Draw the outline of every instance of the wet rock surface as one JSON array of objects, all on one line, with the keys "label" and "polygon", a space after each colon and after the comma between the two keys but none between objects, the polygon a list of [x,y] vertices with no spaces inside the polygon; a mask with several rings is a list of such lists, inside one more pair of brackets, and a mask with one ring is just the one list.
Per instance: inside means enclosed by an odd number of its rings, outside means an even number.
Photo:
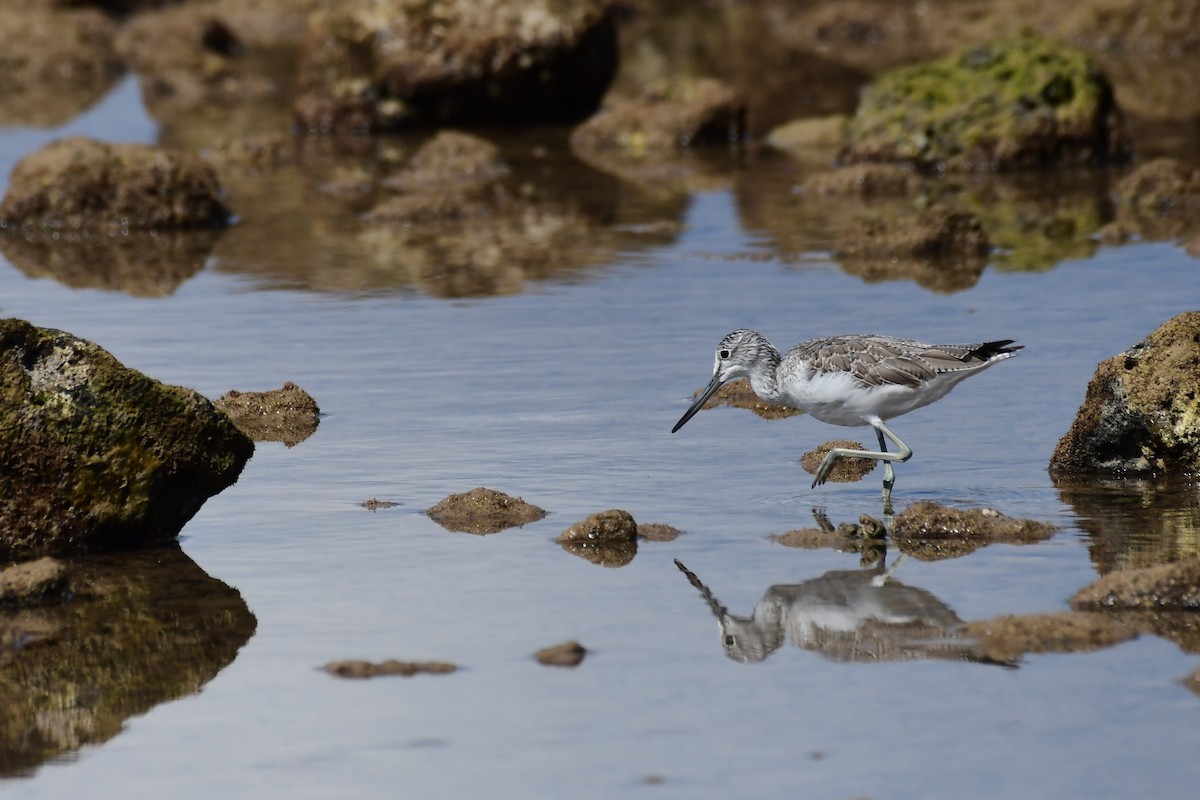
[{"label": "wet rock surface", "polygon": [[440,4],[435,10],[422,0],[354,0],[325,6],[310,19],[310,37],[302,59],[300,92],[295,105],[297,119],[311,131],[376,131],[404,127],[487,122],[515,122],[519,124],[580,119],[595,109],[616,68],[616,32],[611,1],[595,0],[565,5],[546,1],[478,3],[461,0]]},{"label": "wet rock surface", "polygon": [[824,171],[808,176],[801,185],[801,190],[809,195],[870,198],[881,197],[908,197],[920,190],[923,183],[922,178],[913,168],[899,165],[866,163],[849,165],[838,169]]},{"label": "wet rock surface", "polygon": [[1200,609],[1200,557],[1193,556],[1177,563],[1112,572],[1076,592],[1071,598],[1071,607],[1084,610],[1189,611]]},{"label": "wet rock surface", "polygon": [[[874,470],[878,462],[872,459],[854,458],[840,458],[826,477],[829,482],[857,482]],[[861,450],[867,449],[862,443],[846,439],[839,439],[825,442],[802,455],[800,463],[808,473],[815,474],[827,453],[834,448]]]},{"label": "wet rock surface", "polygon": [[601,566],[619,567],[630,563],[637,554],[638,526],[630,513],[617,509],[594,514],[564,530],[557,541],[565,550]]},{"label": "wet rock surface", "polygon": [[122,365],[101,347],[61,331],[35,327],[19,319],[0,320],[0,421],[0,472],[7,476],[4,496],[0,498],[0,558],[144,546],[171,541],[208,498],[235,482],[254,447],[212,403],[192,390],[162,384]]},{"label": "wet rock surface", "polygon": [[1101,363],[1087,387],[1086,396],[1069,431],[1059,441],[1050,460],[1051,475],[1060,476],[1089,472],[1122,473],[1195,473],[1200,464],[1200,311],[1184,313],[1172,319],[1130,349]]},{"label": "wet rock surface", "polygon": [[483,534],[495,533],[508,528],[521,526],[543,518],[547,512],[536,506],[498,491],[484,487],[477,487],[465,493],[453,494],[426,510],[428,516],[449,531]]},{"label": "wet rock surface", "polygon": [[889,71],[868,87],[850,126],[850,142],[844,157],[850,161],[903,161],[927,168],[962,170],[1039,166],[1063,161],[1092,162],[1127,158],[1128,150],[1110,83],[1086,53],[1029,32],[1019,37],[969,45],[950,57]]},{"label": "wet rock surface", "polygon": [[230,211],[220,202],[220,188],[214,168],[197,156],[141,144],[105,143],[82,137],[60,139],[23,158],[13,171],[6,194],[0,204],[0,226],[10,235],[19,232],[27,236],[82,230],[119,232],[219,227],[229,223]]},{"label": "wet rock surface", "polygon": [[541,649],[536,652],[534,657],[541,665],[550,666],[567,667],[572,668],[577,666],[583,661],[587,651],[579,642],[572,640],[566,642]]},{"label": "wet rock surface", "polygon": [[348,660],[331,662],[323,667],[326,672],[336,677],[355,679],[363,679],[384,676],[395,676],[410,677],[420,674],[449,674],[457,671],[458,667],[452,663],[435,661],[423,662],[412,662],[389,659],[382,662],[372,662],[361,660]]},{"label": "wet rock surface", "polygon": [[97,556],[69,564],[72,600],[33,608],[0,610],[0,776],[24,775],[50,760],[60,759],[89,745],[99,745],[117,735],[131,718],[143,715],[158,704],[195,693],[231,662],[255,631],[256,620],[237,591],[204,573],[174,545],[133,554]]},{"label": "wet rock surface", "polygon": [[213,403],[215,407],[227,414],[240,431],[253,441],[278,441],[290,448],[305,440],[315,432],[319,423],[320,410],[316,402],[308,393],[293,382],[287,381],[280,389],[261,392],[242,392],[232,389]]},{"label": "wet rock surface", "polygon": [[971,213],[936,207],[921,212],[915,217],[883,217],[865,218],[857,230],[843,235],[836,244],[835,255],[841,261],[882,261],[899,259],[980,262],[985,262],[990,247],[988,237],[978,217]]},{"label": "wet rock surface", "polygon": [[995,543],[1030,544],[1050,538],[1056,529],[1053,525],[1033,520],[1012,518],[990,508],[956,509],[929,501],[921,501],[910,506],[896,516],[891,532],[893,540],[901,552],[922,560],[930,561],[966,555],[980,547]]},{"label": "wet rock surface", "polygon": [[0,570],[0,607],[38,605],[50,602],[61,602],[66,599],[68,588],[67,569],[63,563],[53,558],[46,557],[36,560],[16,564]]}]

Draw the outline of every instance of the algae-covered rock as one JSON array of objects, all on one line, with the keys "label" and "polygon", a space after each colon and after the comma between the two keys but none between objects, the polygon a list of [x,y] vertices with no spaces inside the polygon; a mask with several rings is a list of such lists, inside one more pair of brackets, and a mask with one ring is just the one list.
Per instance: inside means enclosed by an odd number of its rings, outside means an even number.
[{"label": "algae-covered rock", "polygon": [[165,385],[122,365],[101,347],[61,331],[39,328],[19,319],[0,320],[0,474],[5,475],[5,490],[0,499],[0,558],[144,546],[171,541],[208,498],[234,483],[253,450],[253,444],[205,398],[190,389]]},{"label": "algae-covered rock", "polygon": [[46,762],[61,759],[88,746],[100,745],[120,733],[130,719],[146,713],[159,704],[197,693],[230,662],[255,631],[256,620],[237,591],[205,574],[175,545],[137,553],[88,557],[70,564],[71,600],[36,608],[0,609],[0,777],[28,774]]},{"label": "algae-covered rock", "polygon": [[450,495],[425,511],[430,518],[450,531],[472,533],[482,535],[493,533],[509,528],[521,526],[543,518],[547,512],[539,507],[495,490],[484,487],[477,487],[465,493]]},{"label": "algae-covered rock", "polygon": [[517,0],[455,0],[432,5],[425,0],[352,0],[327,4],[310,18],[310,36],[301,66],[301,90],[294,106],[298,120],[312,132],[386,129],[486,121],[524,124],[580,119],[594,110],[616,71],[616,32],[612,0],[585,0],[571,4],[544,0],[521,2]]},{"label": "algae-covered rock", "polygon": [[68,586],[66,566],[61,562],[48,556],[35,560],[16,564],[0,570],[0,606],[21,606],[36,605],[45,602],[61,602],[64,598]]},{"label": "algae-covered rock", "polygon": [[1064,162],[1098,162],[1125,158],[1129,154],[1110,83],[1087,53],[1030,33],[1018,37],[970,45],[951,56],[921,64],[893,69],[868,87],[850,126],[850,141],[845,156],[852,161],[902,161],[950,170],[1010,168]]},{"label": "algae-covered rock", "polygon": [[1132,473],[1192,472],[1200,468],[1200,310],[1177,315],[1127,351],[1100,363],[1087,388],[1085,398],[1069,431],[1059,441],[1050,459],[1050,472],[1059,475],[1089,472]]},{"label": "algae-covered rock", "polygon": [[1007,615],[987,620],[966,622],[959,631],[964,635],[976,639],[984,652],[997,661],[1013,661],[1028,653],[1086,652],[1106,648],[1136,638],[1138,631],[1104,614],[1088,612],[1058,612],[1017,616]]},{"label": "algae-covered rock", "polygon": [[221,189],[213,167],[197,156],[148,145],[100,142],[82,137],[71,137],[53,142],[20,160],[12,174],[8,189],[0,205],[0,229],[55,233],[80,229],[126,231],[219,227],[229,223],[230,213],[220,200]]}]

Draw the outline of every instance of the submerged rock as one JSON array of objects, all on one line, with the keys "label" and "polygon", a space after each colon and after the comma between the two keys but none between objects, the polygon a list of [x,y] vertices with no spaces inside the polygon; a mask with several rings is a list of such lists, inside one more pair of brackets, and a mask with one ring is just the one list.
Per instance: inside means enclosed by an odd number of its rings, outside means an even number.
[{"label": "submerged rock", "polygon": [[893,540],[900,551],[922,560],[932,561],[965,555],[982,546],[995,543],[1018,544],[1029,544],[1049,539],[1056,530],[1055,526],[1033,520],[1012,518],[988,508],[956,509],[929,501],[922,501],[912,505],[895,517],[891,533]]},{"label": "submerged rock", "polygon": [[1094,472],[1129,473],[1196,472],[1200,464],[1200,310],[1176,316],[1126,352],[1102,362],[1087,387],[1086,396],[1068,433],[1059,441],[1049,462],[1052,475]]},{"label": "submerged rock", "polygon": [[[874,470],[878,462],[872,459],[854,458],[842,458],[837,461],[827,477],[829,482],[857,482]],[[815,474],[829,451],[835,448],[862,450],[866,449],[862,443],[846,439],[840,439],[825,442],[802,455],[800,462],[804,469],[811,474]]]},{"label": "submerged rock", "polygon": [[301,90],[295,104],[296,118],[312,132],[394,129],[404,127],[487,122],[524,123],[577,120],[594,110],[616,70],[616,32],[612,0],[586,0],[577,3],[455,0],[431,6],[426,0],[352,0],[325,6],[310,18],[310,39],[302,59]]},{"label": "submerged rock", "polygon": [[908,197],[920,190],[923,184],[921,176],[910,167],[894,164],[882,164],[862,163],[816,173],[807,178],[801,187],[805,193],[818,196],[858,197],[865,198],[888,197]]},{"label": "submerged rock", "polygon": [[540,664],[550,666],[568,667],[572,668],[578,666],[583,661],[587,651],[581,644],[573,640],[571,640],[560,644],[540,649],[535,654],[535,658]]},{"label": "submerged rock", "polygon": [[620,567],[630,563],[637,554],[638,527],[632,516],[623,510],[615,509],[596,513],[564,530],[557,541],[565,550],[601,566]]},{"label": "submerged rock", "polygon": [[1200,171],[1190,168],[1173,158],[1159,158],[1140,164],[1118,182],[1116,192],[1120,199],[1131,205],[1160,212],[1193,208],[1200,208]]},{"label": "submerged rock", "polygon": [[[759,398],[746,378],[739,378],[723,384],[704,405],[705,410],[721,406],[727,406],[747,409],[763,419],[780,419],[800,415],[805,412],[795,408],[768,403]],[[705,390],[701,388],[693,392],[693,397],[698,397]]]},{"label": "submerged rock", "polygon": [[85,229],[121,232],[152,230],[219,227],[228,224],[231,215],[220,199],[221,190],[213,167],[197,156],[148,145],[120,143],[105,143],[81,137],[72,137],[56,141],[23,158],[13,171],[7,191],[0,205],[0,228],[10,231],[57,233]]},{"label": "submerged rock", "polygon": [[171,541],[208,498],[234,483],[253,451],[253,444],[205,398],[190,389],[164,385],[124,366],[99,346],[58,330],[38,328],[20,319],[0,319],[0,471],[5,475],[5,493],[0,499],[0,558],[136,547]]},{"label": "submerged rock", "polygon": [[844,155],[847,161],[904,161],[926,168],[957,170],[988,170],[1063,162],[1097,162],[1125,159],[1129,152],[1110,82],[1086,53],[1028,32],[1020,37],[970,45],[947,58],[890,70],[867,88],[850,126],[850,143]]},{"label": "submerged rock", "polygon": [[451,130],[442,130],[421,146],[400,171],[383,181],[384,188],[403,193],[473,189],[509,174],[509,169],[502,159],[499,148],[488,140],[478,136]]},{"label": "submerged rock", "polygon": [[16,564],[0,571],[0,606],[20,606],[37,605],[47,602],[61,602],[65,597],[67,590],[67,568],[58,560],[47,557],[35,560]]},{"label": "submerged rock", "polygon": [[477,487],[465,493],[450,495],[425,511],[429,517],[449,531],[473,533],[483,535],[497,532],[512,527],[518,527],[545,517],[546,511],[519,498],[514,498],[501,492],[483,487]]},{"label": "submerged rock", "polygon": [[915,217],[884,217],[864,219],[859,227],[842,235],[835,247],[835,256],[839,259],[912,259],[985,261],[989,251],[989,240],[979,218],[971,213],[938,207],[934,207],[923,211]]},{"label": "submerged rock", "polygon": [[637,525],[637,535],[639,540],[655,542],[668,542],[673,540],[684,534],[684,531],[667,524],[659,523],[641,523]]},{"label": "submerged rock", "polygon": [[350,660],[331,662],[325,666],[324,670],[335,677],[361,679],[390,675],[409,677],[419,674],[448,674],[457,671],[457,666],[447,662],[404,662],[392,659],[377,663],[360,660]]},{"label": "submerged rock", "polygon": [[231,390],[214,402],[214,406],[227,414],[242,433],[254,441],[280,441],[290,448],[303,441],[314,433],[319,423],[320,410],[314,399],[305,391],[294,383],[287,380],[280,389],[261,392],[242,392]]}]

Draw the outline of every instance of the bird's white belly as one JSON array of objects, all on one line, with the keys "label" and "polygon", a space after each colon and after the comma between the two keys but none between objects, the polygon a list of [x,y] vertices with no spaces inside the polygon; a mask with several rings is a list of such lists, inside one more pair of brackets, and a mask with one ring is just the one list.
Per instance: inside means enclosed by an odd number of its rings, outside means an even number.
[{"label": "bird's white belly", "polygon": [[945,374],[915,388],[890,384],[871,386],[864,386],[847,373],[815,374],[803,381],[793,381],[782,387],[785,404],[801,409],[822,422],[842,426],[861,426],[871,424],[867,421],[874,416],[885,420],[904,414],[940,399],[965,375]]}]

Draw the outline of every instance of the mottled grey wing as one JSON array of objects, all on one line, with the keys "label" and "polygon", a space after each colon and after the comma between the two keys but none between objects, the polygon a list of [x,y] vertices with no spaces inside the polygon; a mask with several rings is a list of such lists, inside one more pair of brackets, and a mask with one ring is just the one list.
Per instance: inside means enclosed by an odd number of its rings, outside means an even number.
[{"label": "mottled grey wing", "polygon": [[[935,362],[924,356],[925,352],[932,352],[938,356],[949,356],[924,343],[880,337],[862,336],[842,336],[811,342],[799,347],[804,349],[804,357],[819,373],[848,372],[865,385],[897,385],[915,387],[933,378],[939,371]],[[961,368],[961,362],[954,362]]]}]

